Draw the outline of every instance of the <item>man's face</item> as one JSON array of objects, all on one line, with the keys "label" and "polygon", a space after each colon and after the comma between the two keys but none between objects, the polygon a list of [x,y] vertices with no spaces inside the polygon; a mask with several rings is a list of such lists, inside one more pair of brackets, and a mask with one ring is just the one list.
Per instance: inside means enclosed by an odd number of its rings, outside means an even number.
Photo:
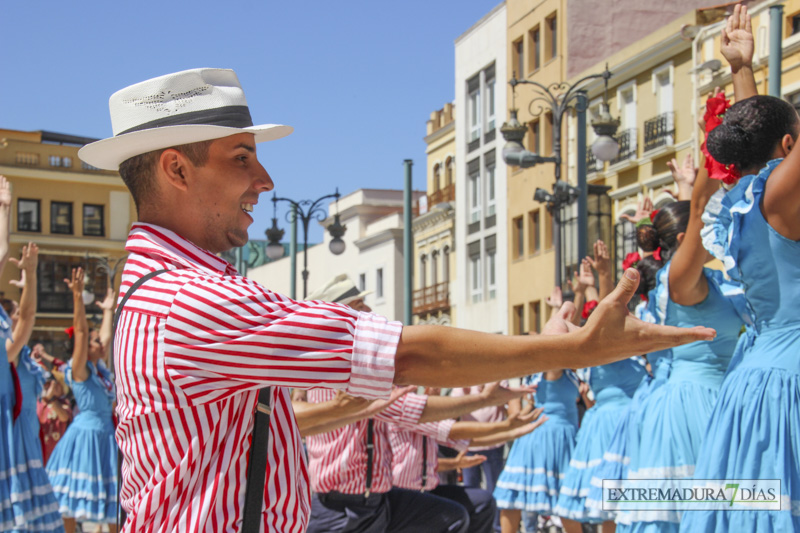
[{"label": "man's face", "polygon": [[260,193],[271,190],[274,185],[269,175],[257,159],[254,135],[247,133],[243,133],[215,140],[209,147],[208,159],[205,165],[198,167],[193,167],[194,179],[188,192],[203,236],[203,242],[195,243],[214,253],[218,253],[246,244],[248,237],[247,229],[254,222],[251,213]]}]

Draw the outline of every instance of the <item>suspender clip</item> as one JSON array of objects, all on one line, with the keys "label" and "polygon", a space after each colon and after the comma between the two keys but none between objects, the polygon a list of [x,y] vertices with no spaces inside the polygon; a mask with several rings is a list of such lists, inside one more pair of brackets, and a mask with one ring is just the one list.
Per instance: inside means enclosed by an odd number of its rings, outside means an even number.
[{"label": "suspender clip", "polygon": [[269,405],[258,402],[256,407],[257,411],[267,415],[271,415],[271,409]]},{"label": "suspender clip", "polygon": [[365,498],[369,498],[371,490],[368,488],[365,491],[364,496]]}]

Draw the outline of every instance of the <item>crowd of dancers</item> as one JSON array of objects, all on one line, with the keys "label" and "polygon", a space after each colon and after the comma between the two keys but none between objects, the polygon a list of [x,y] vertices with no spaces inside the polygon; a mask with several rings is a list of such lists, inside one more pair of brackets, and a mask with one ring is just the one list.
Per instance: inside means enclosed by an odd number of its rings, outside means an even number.
[{"label": "crowd of dancers", "polygon": [[[800,368],[795,350],[800,346],[800,321],[792,303],[800,300],[800,150],[793,149],[800,133],[800,118],[793,107],[781,99],[758,95],[752,72],[753,38],[747,9],[737,5],[722,34],[722,52],[731,66],[735,105],[718,89],[709,97],[703,122],[703,160],[697,169],[691,157],[669,163],[678,189],[676,201],[655,210],[645,201],[633,217],[640,251],[624,261],[642,274],[635,314],[644,320],[665,325],[714,327],[717,338],[588,369],[557,369],[527,377],[518,389],[499,382],[442,396],[432,389],[420,395],[416,387],[396,388],[390,399],[369,401],[330,390],[293,391],[292,404],[307,448],[312,502],[308,532],[403,530],[404,522],[425,523],[428,531],[517,533],[521,526],[529,533],[547,516],[569,533],[581,531],[583,524],[601,524],[606,531],[800,531]],[[2,300],[0,335],[9,363],[0,365],[0,531],[75,531],[77,522],[99,522],[115,532],[118,506],[118,451],[114,436],[115,381],[107,366],[112,334],[114,291],[98,304],[104,315],[99,329],[90,331],[83,298],[84,272],[77,267],[64,282],[73,295],[74,316],[68,362],[50,356],[40,344],[29,347],[36,310],[38,246],[29,243],[18,258],[7,258],[11,196],[8,182],[0,176],[0,270],[10,261],[19,269],[20,301]],[[780,511],[644,510],[613,512],[604,508],[603,479],[780,480]],[[598,242],[573,279],[574,305],[562,305],[560,290],[554,290],[549,302],[556,310],[541,334],[559,335],[579,326],[614,286],[606,243]],[[369,310],[352,280],[340,275],[310,297]],[[465,472],[460,484],[447,475],[455,470]],[[722,269],[705,266],[715,257]],[[505,442],[513,443],[504,461]],[[586,407],[579,424],[579,404]]]}]

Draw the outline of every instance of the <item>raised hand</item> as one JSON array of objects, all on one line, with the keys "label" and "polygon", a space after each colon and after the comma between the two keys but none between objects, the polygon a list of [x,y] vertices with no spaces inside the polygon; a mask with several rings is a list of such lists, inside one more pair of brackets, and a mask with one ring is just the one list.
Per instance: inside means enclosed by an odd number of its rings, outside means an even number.
[{"label": "raised hand", "polygon": [[546,300],[547,305],[553,308],[558,309],[563,305],[563,301],[562,290],[560,286],[555,286],[552,290],[550,296]]},{"label": "raised hand", "polygon": [[[26,282],[26,275],[25,270],[22,270],[20,276],[20,280],[10,280],[8,283],[19,288],[20,289],[24,289]],[[17,261],[15,258],[9,258],[12,262]]]},{"label": "raised hand", "polygon": [[672,174],[673,180],[679,188],[679,194],[683,190],[688,190],[689,194],[689,198],[678,198],[681,199],[690,199],[691,193],[691,189],[694,185],[696,178],[698,169],[696,168],[692,154],[689,152],[685,157],[682,165],[679,166],[677,160],[674,158],[667,162],[667,166],[669,167]]},{"label": "raised hand", "polygon": [[0,175],[0,207],[10,208],[12,200],[12,197],[10,188],[10,184],[4,176]]},{"label": "raised hand", "polygon": [[610,272],[610,255],[606,244],[601,240],[597,240],[593,246],[593,250],[594,256],[585,258],[589,265],[597,271],[598,276],[602,276]]},{"label": "raised hand", "polygon": [[72,269],[70,278],[65,278],[64,281],[73,294],[82,300],[82,295],[84,288],[84,271],[82,267]]},{"label": "raised hand", "polygon": [[595,285],[595,279],[594,275],[592,271],[592,266],[590,258],[584,258],[581,262],[577,275],[577,279],[580,284],[584,287],[590,287]]},{"label": "raised hand", "polygon": [[113,288],[109,287],[107,290],[107,293],[105,297],[102,301],[95,300],[95,303],[100,309],[113,311],[115,304],[115,293]]},{"label": "raised hand", "polygon": [[654,208],[652,201],[649,197],[646,197],[638,204],[636,213],[633,216],[625,214],[621,215],[619,217],[635,224],[640,220],[650,216]]},{"label": "raised hand", "polygon": [[20,259],[14,258],[8,258],[13,263],[23,272],[20,280],[11,281],[12,284],[21,288],[25,286],[25,275],[26,271],[34,274],[38,265],[38,246],[34,243],[30,243],[26,246],[23,246]]},{"label": "raised hand", "polygon": [[727,20],[727,24],[721,31],[721,52],[731,67],[734,73],[743,67],[752,67],[753,56],[754,52],[754,40],[751,23],[751,18],[747,11],[747,7],[739,4],[734,7],[733,13]]}]

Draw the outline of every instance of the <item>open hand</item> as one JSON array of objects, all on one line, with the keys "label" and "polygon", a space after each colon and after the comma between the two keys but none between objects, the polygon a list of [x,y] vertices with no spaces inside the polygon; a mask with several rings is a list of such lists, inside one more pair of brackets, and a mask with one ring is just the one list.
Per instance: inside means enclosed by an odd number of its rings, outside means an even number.
[{"label": "open hand", "polygon": [[480,465],[487,460],[486,456],[480,455],[466,455],[466,450],[461,451],[455,459],[455,467],[459,472],[464,469],[469,468]]},{"label": "open hand", "polygon": [[610,256],[606,244],[601,240],[597,240],[593,246],[593,250],[594,256],[585,258],[584,261],[588,262],[590,266],[596,270],[599,277],[610,273]]},{"label": "open hand", "polygon": [[82,267],[73,268],[71,272],[71,278],[65,278],[64,281],[72,292],[74,297],[75,295],[82,300],[82,295],[84,288],[84,271]]},{"label": "open hand", "polygon": [[20,259],[11,257],[8,259],[22,271],[21,279],[12,281],[12,284],[21,288],[24,287],[26,279],[25,273],[34,274],[38,265],[38,246],[34,243],[28,243],[28,246],[23,246]]},{"label": "open hand", "polygon": [[107,293],[105,297],[102,301],[95,300],[95,304],[102,310],[113,310],[115,303],[115,293],[113,288],[109,287],[107,290]]},{"label": "open hand", "polygon": [[517,387],[501,387],[498,382],[487,384],[480,393],[487,401],[490,406],[504,405],[510,401],[521,398],[527,394],[536,391],[534,387],[527,386]]},{"label": "open hand", "polygon": [[639,272],[635,269],[631,268],[626,270],[621,280],[612,293],[601,301],[586,323],[576,334],[584,337],[586,349],[592,352],[595,357],[593,363],[598,365],[636,355],[644,354],[698,341],[712,341],[717,334],[713,329],[701,326],[687,328],[650,324],[637,319],[628,312],[627,304],[634,295],[639,282]]},{"label": "open hand", "polygon": [[752,67],[754,51],[754,40],[751,23],[751,18],[747,11],[747,7],[739,4],[734,7],[733,13],[727,20],[727,24],[721,31],[721,52],[731,67],[732,71],[736,72],[743,67]]},{"label": "open hand", "polygon": [[640,201],[637,207],[637,210],[633,216],[625,214],[619,216],[621,218],[635,224],[640,220],[650,216],[654,208],[652,201],[649,197],[645,197],[642,201]]},{"label": "open hand", "polygon": [[698,169],[695,166],[693,156],[690,151],[685,157],[682,165],[679,166],[677,161],[674,157],[666,163],[672,174],[673,180],[679,188],[692,188],[696,179]]},{"label": "open hand", "polygon": [[555,286],[552,290],[550,296],[546,300],[547,305],[553,308],[558,309],[562,307],[563,301],[562,290],[560,286]]},{"label": "open hand", "polygon": [[4,176],[0,175],[0,207],[10,208],[12,199],[10,188],[10,184]]},{"label": "open hand", "polygon": [[595,279],[594,275],[592,271],[592,266],[589,258],[584,258],[581,262],[577,276],[578,281],[584,288],[586,287],[595,286]]}]

